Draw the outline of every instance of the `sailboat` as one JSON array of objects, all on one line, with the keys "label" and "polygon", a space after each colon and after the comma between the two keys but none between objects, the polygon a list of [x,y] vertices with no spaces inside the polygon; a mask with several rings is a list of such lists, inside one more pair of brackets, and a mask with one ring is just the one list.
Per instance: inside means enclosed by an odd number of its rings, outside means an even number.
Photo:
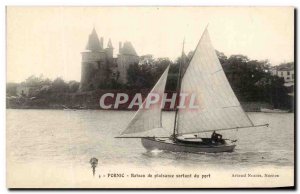
[{"label": "sailboat", "polygon": [[[169,68],[168,66],[147,97],[125,129],[118,138],[140,138],[143,146],[148,150],[163,150],[175,152],[189,152],[193,153],[206,152],[232,152],[236,145],[236,140],[224,139],[221,135],[216,133],[216,131],[229,130],[234,130],[243,128],[258,127],[267,125],[254,125],[242,108],[228,81],[214,49],[212,45],[208,31],[206,27],[199,41],[192,57],[183,75],[182,62],[179,72],[179,76],[177,88],[177,98],[181,92],[197,94],[197,103],[199,108],[195,110],[186,109],[180,109],[177,104],[175,113],[173,133],[162,135],[166,131],[162,124],[162,108],[159,103],[153,106],[149,109],[143,109],[145,103],[150,94],[155,93],[162,96],[164,92],[168,74]],[[211,137],[202,137],[204,132],[213,132]]]}]

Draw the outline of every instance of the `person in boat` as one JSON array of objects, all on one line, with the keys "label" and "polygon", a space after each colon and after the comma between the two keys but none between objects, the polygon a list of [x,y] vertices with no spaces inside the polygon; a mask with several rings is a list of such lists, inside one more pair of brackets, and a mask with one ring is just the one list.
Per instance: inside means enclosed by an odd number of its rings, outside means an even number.
[{"label": "person in boat", "polygon": [[214,131],[213,132],[211,136],[211,140],[215,142],[220,142],[222,139],[222,135],[217,133]]}]

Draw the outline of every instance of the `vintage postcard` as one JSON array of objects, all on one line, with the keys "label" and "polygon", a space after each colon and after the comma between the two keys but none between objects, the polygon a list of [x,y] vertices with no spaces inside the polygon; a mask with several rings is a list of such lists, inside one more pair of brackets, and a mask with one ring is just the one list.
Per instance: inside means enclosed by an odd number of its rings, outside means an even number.
[{"label": "vintage postcard", "polygon": [[295,145],[294,88],[295,84],[294,43],[294,23],[295,11],[293,7],[85,7],[50,6],[37,7],[8,6],[6,10],[7,54],[6,111],[6,140],[7,188],[264,188],[295,187]]}]

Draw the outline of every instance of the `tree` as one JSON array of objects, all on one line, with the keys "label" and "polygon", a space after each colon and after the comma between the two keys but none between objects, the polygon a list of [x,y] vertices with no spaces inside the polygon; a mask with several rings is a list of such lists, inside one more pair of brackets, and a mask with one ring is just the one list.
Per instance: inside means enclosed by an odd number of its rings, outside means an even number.
[{"label": "tree", "polygon": [[227,60],[227,56],[222,52],[218,52],[220,51],[216,50],[216,53],[218,57],[221,64],[224,64]]},{"label": "tree", "polygon": [[79,82],[75,81],[69,81],[68,86],[68,91],[72,93],[77,92],[79,88],[80,84]]},{"label": "tree", "polygon": [[128,67],[127,72],[127,84],[129,87],[132,86],[134,87],[135,86],[139,76],[140,76],[140,69],[138,65],[139,64],[132,64]]},{"label": "tree", "polygon": [[17,88],[18,84],[16,83],[7,83],[6,86],[6,96],[16,96],[17,94]]},{"label": "tree", "polygon": [[67,92],[68,90],[68,84],[66,84],[64,80],[61,78],[59,77],[55,79],[52,83],[51,87],[51,91],[56,93],[61,92]]},{"label": "tree", "polygon": [[227,60],[223,61],[223,68],[225,72],[229,82],[232,88],[240,101],[255,101],[268,102],[272,104],[276,108],[287,108],[289,102],[287,93],[287,89],[284,85],[284,80],[276,76],[271,75],[270,70],[270,63],[266,60],[263,61],[251,60],[246,56],[242,55],[231,55]]}]

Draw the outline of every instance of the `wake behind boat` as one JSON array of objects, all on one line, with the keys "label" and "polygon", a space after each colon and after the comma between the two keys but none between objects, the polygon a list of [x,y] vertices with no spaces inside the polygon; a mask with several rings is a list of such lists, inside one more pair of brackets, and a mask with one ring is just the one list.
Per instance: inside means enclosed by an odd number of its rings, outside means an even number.
[{"label": "wake behind boat", "polygon": [[[183,75],[182,70],[182,62],[179,69],[179,77],[177,87],[177,97],[181,97],[181,93],[187,92],[196,94],[198,109],[180,108],[177,101],[174,123],[173,133],[165,137],[159,137],[158,131],[164,131],[162,119],[162,109],[160,104],[155,104],[148,109],[143,109],[146,102],[154,93],[163,96],[168,75],[169,67],[166,69],[128,125],[119,138],[141,138],[142,145],[148,150],[154,150],[156,149],[177,152],[189,152],[193,153],[206,152],[233,152],[236,140],[224,139],[221,134],[216,133],[216,131],[227,130],[233,130],[243,128],[248,128],[267,125],[259,125],[255,126],[242,108],[231,87],[228,81],[214,49],[211,43],[207,29],[206,28],[196,48],[188,66]],[[202,137],[203,132],[212,132],[211,138]]]},{"label": "wake behind boat", "polygon": [[261,110],[260,108],[261,112],[268,113],[287,113],[290,111],[288,110],[274,109],[261,108]]}]

